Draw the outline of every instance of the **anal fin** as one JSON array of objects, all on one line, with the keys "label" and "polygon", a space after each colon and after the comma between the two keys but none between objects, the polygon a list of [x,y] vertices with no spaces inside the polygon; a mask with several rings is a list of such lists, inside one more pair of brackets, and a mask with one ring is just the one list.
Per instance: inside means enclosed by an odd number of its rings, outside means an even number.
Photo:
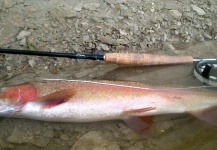
[{"label": "anal fin", "polygon": [[190,113],[194,116],[213,125],[217,125],[217,106],[207,109],[195,111],[191,111]]},{"label": "anal fin", "polygon": [[141,135],[145,137],[150,137],[151,135],[151,128],[152,122],[153,124],[152,118],[151,116],[148,116],[144,117],[131,117],[124,120],[127,125],[136,132]]},{"label": "anal fin", "polygon": [[152,117],[150,116],[144,116],[145,113],[151,111],[155,110],[157,108],[155,107],[144,107],[146,108],[132,109],[128,109],[124,111],[123,110],[123,115],[128,119],[124,119],[125,123],[132,129],[139,134],[145,137],[150,137],[151,135],[151,126],[153,122],[152,121]]}]

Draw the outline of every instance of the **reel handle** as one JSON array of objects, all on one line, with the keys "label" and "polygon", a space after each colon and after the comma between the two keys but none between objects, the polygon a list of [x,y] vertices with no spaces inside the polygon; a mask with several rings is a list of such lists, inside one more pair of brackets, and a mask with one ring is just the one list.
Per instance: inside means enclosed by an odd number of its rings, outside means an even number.
[{"label": "reel handle", "polygon": [[164,55],[150,54],[132,53],[106,53],[104,56],[104,61],[109,63],[125,65],[148,65],[146,66],[155,65],[168,65],[185,64],[192,64],[193,62],[193,57],[191,56],[170,56]]}]

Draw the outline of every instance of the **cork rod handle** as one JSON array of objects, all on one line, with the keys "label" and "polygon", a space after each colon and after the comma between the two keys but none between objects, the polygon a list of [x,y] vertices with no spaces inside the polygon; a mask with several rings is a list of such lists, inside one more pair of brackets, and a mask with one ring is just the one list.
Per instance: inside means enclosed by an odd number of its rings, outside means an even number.
[{"label": "cork rod handle", "polygon": [[150,54],[132,53],[106,53],[104,58],[105,62],[117,64],[128,65],[161,65],[180,64],[184,64],[193,63],[193,57],[191,56],[170,56],[164,55]]}]

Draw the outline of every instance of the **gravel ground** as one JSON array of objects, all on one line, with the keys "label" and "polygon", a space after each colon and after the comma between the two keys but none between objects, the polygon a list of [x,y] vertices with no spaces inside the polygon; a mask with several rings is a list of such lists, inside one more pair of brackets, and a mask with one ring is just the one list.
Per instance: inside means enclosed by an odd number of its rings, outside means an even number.
[{"label": "gravel ground", "polygon": [[[215,0],[138,0],[136,1],[130,0],[40,0],[36,1],[32,0],[0,0],[0,47],[33,50],[43,50],[55,52],[88,53],[92,53],[95,46],[101,53],[114,52],[127,52],[150,53],[177,55],[191,55],[195,57],[212,57],[217,55],[216,47],[217,33],[217,5]],[[0,149],[47,149],[61,149],[82,150],[91,149],[96,150],[100,149],[125,150],[164,149],[215,149],[216,145],[216,128],[185,114],[181,115],[159,116],[155,117],[154,137],[149,139],[143,139],[126,126],[122,121],[115,121],[83,124],[71,123],[53,123],[21,119],[5,118],[1,118],[0,123]],[[152,67],[126,67],[108,64],[102,62],[87,60],[74,60],[61,58],[38,57],[15,55],[4,55],[0,54],[0,85],[16,84],[40,78],[91,79],[126,80],[136,81],[153,84],[189,86],[199,84],[192,74],[192,66]]]}]

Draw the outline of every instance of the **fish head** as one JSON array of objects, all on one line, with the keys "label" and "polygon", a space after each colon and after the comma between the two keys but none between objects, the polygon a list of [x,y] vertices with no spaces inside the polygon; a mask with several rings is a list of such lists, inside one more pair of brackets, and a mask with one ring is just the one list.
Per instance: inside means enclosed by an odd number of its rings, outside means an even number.
[{"label": "fish head", "polygon": [[24,84],[20,85],[7,87],[4,87],[0,89],[0,114],[6,114],[12,112],[17,112],[21,110],[24,105],[30,101],[36,100],[38,96],[37,90],[35,89],[33,85],[29,84]]}]

